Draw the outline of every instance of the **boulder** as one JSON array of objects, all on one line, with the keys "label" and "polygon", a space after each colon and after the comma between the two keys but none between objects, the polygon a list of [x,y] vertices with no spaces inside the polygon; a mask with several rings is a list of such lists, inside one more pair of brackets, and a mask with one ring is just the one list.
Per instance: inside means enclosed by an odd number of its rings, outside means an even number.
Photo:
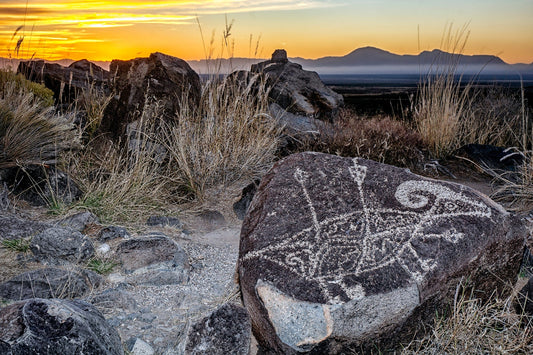
[{"label": "boulder", "polygon": [[474,144],[468,144],[457,150],[456,155],[463,156],[471,160],[481,166],[499,172],[513,172],[524,163],[524,155],[515,148],[507,148],[490,145]]},{"label": "boulder", "polygon": [[11,300],[17,300],[33,298],[71,298],[82,297],[89,293],[99,286],[103,282],[100,276],[91,271],[85,270],[76,270],[68,271],[56,268],[44,268],[23,273],[5,282],[0,284],[0,298]]},{"label": "boulder", "polygon": [[117,259],[121,262],[123,270],[126,274],[131,274],[128,278],[128,282],[137,284],[152,285],[157,285],[182,284],[187,282],[190,269],[187,253],[178,244],[167,237],[163,235],[156,235],[126,240],[119,244],[116,251]]},{"label": "boulder", "polygon": [[54,92],[55,101],[67,104],[74,102],[80,92],[91,87],[102,90],[108,94],[110,91],[109,79],[111,78],[109,72],[96,65],[84,59],[73,63],[70,66],[66,67],[53,63],[46,63],[42,60],[32,61],[24,61],[20,62],[16,72],[21,73],[28,79],[43,84]]},{"label": "boulder", "polygon": [[89,226],[93,224],[99,223],[98,217],[92,213],[88,211],[79,212],[61,219],[55,224],[62,227],[70,228],[77,231],[82,232]]},{"label": "boulder", "polygon": [[64,172],[51,165],[31,165],[23,168],[19,167],[10,168],[3,170],[1,179],[7,184],[13,194],[23,199],[36,206],[48,206],[60,203],[67,206],[81,197],[82,192],[74,181]]},{"label": "boulder", "polygon": [[116,94],[107,107],[102,121],[101,128],[104,132],[109,132],[116,138],[123,135],[128,124],[140,118],[140,114],[146,109],[148,105],[157,101],[162,109],[162,116],[167,119],[173,119],[185,94],[188,95],[189,104],[197,104],[200,96],[201,88],[199,76],[186,62],[178,58],[160,53],[153,53],[147,58],[138,58],[126,61],[118,60],[113,60],[110,65],[110,71],[115,79],[114,87]]},{"label": "boulder", "polygon": [[48,224],[38,221],[29,220],[8,212],[2,212],[0,215],[0,240],[5,239],[19,239],[31,237],[41,232],[50,227]]},{"label": "boulder", "polygon": [[86,261],[94,255],[94,248],[93,244],[89,238],[79,232],[72,229],[57,227],[50,227],[37,235],[31,240],[30,249],[38,261],[53,265],[63,265],[69,263],[80,263]]},{"label": "boulder", "polygon": [[100,312],[90,304],[78,300],[40,299],[36,298],[12,304],[0,309],[0,348],[3,354],[17,355],[30,354],[104,354],[108,355],[124,353],[118,332],[108,324]]},{"label": "boulder", "polygon": [[221,306],[209,315],[192,326],[187,338],[185,353],[192,355],[210,354],[215,355],[224,355],[228,354],[243,355],[247,355],[250,353],[251,335],[251,327],[250,318],[246,310],[239,306],[228,303]]},{"label": "boulder", "polygon": [[424,178],[406,170],[358,158],[347,158],[310,152],[292,155],[277,163],[263,178],[242,225],[238,267],[240,284],[244,303],[251,316],[254,333],[260,344],[278,353],[293,354],[302,352],[323,353],[340,353],[358,349],[368,349],[376,342],[383,351],[393,350],[401,340],[409,342],[426,321],[431,321],[437,310],[441,313],[453,297],[460,280],[467,280],[474,288],[476,297],[486,298],[496,291],[502,294],[506,289],[505,285],[516,280],[522,257],[527,230],[522,221],[485,196],[465,186]]},{"label": "boulder", "polygon": [[284,50],[276,50],[273,54],[271,60],[252,65],[251,70],[252,73],[262,73],[266,78],[266,85],[270,90],[269,95],[270,99],[282,108],[282,109],[299,116],[325,121],[332,121],[336,116],[340,107],[343,106],[343,97],[324,85],[317,73],[309,71],[303,70],[301,65],[288,61],[287,54]]}]

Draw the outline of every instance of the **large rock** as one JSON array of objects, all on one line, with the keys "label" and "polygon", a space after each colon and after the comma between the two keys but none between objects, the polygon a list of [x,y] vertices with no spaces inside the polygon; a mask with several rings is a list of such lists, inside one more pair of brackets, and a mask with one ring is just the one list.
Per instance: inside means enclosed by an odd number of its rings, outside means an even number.
[{"label": "large rock", "polygon": [[27,201],[36,206],[51,206],[58,204],[68,205],[81,198],[82,192],[76,183],[64,172],[52,165],[30,165],[25,167],[14,167],[3,170],[0,177],[7,185],[13,194],[22,199]]},{"label": "large rock", "polygon": [[251,333],[251,328],[250,317],[245,309],[236,305],[227,303],[220,307],[208,316],[193,325],[188,335],[185,353],[191,355],[199,355],[203,354],[220,355],[232,354],[237,355],[247,355],[250,353]]},{"label": "large rock", "polygon": [[48,224],[38,221],[29,220],[8,212],[2,212],[0,215],[0,240],[7,239],[20,239],[25,238],[32,237],[37,234],[50,227]]},{"label": "large rock", "polygon": [[137,284],[152,285],[156,286],[174,284],[182,284],[188,281],[190,268],[188,256],[184,250],[175,242],[163,235],[156,235],[126,240],[119,244],[116,251],[116,256],[122,265],[123,271],[127,274],[131,274],[128,278],[129,282]]},{"label": "large rock", "polygon": [[82,301],[75,301],[52,299],[48,300],[42,299],[32,299],[15,303],[0,309],[0,353],[14,355],[37,354],[120,354],[124,353],[118,332],[108,324],[100,312],[93,306]]},{"label": "large rock", "polygon": [[147,58],[137,58],[129,61],[113,60],[110,66],[110,72],[115,76],[115,83],[114,87],[116,95],[107,106],[101,127],[103,131],[112,133],[116,137],[123,135],[128,124],[139,119],[147,104],[158,101],[161,106],[163,117],[172,119],[179,108],[182,97],[187,93],[190,104],[198,103],[201,90],[200,79],[197,73],[193,71],[189,65],[181,59],[160,53],[153,53]]},{"label": "large rock", "polygon": [[[269,96],[278,106],[287,111],[296,115],[318,120],[329,121],[333,120],[336,116],[339,108],[343,105],[343,97],[324,85],[317,73],[309,71],[303,70],[301,65],[288,61],[287,54],[284,50],[276,50],[273,54],[271,60],[252,65],[251,70],[252,73],[263,73],[266,77],[266,82],[269,89],[270,89]],[[313,124],[313,121],[307,121]]]},{"label": "large rock", "polygon": [[31,240],[30,248],[36,259],[42,262],[53,265],[58,265],[70,263],[80,263],[86,261],[94,255],[94,247],[92,242],[88,237],[73,229],[57,227],[50,227],[37,235]]},{"label": "large rock", "polygon": [[16,72],[21,73],[28,79],[43,84],[54,92],[54,97],[57,102],[68,103],[72,103],[80,92],[87,89],[91,86],[102,90],[109,94],[109,84],[110,76],[109,72],[94,64],[86,60],[82,60],[72,63],[70,66],[66,67],[53,63],[46,63],[42,60],[36,61],[26,61],[20,62]]},{"label": "large rock", "polygon": [[69,271],[56,268],[44,268],[23,273],[5,282],[0,284],[0,298],[10,300],[17,300],[33,298],[73,298],[85,296],[101,285],[103,279],[92,271],[84,270],[75,270]]},{"label": "large rock", "polygon": [[302,153],[291,156],[276,164],[262,180],[242,226],[238,268],[244,303],[251,316],[255,336],[262,345],[279,353],[290,354],[301,352],[334,353],[356,349],[368,349],[375,341],[385,349],[402,339],[410,341],[423,322],[432,319],[437,309],[451,300],[460,280],[467,280],[476,289],[476,296],[487,297],[495,291],[503,292],[506,283],[512,283],[516,280],[524,248],[525,227],[520,220],[480,193],[461,185],[436,181],[415,175],[406,170],[358,158],[345,158],[317,153]]}]

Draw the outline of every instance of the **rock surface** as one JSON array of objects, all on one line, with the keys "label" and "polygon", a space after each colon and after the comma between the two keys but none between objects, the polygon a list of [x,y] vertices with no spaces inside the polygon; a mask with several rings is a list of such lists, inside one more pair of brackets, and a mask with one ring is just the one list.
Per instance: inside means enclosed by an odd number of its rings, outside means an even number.
[{"label": "rock surface", "polygon": [[207,354],[218,355],[234,354],[237,355],[248,355],[250,352],[251,330],[251,325],[249,316],[246,310],[239,306],[232,304],[225,304],[220,307],[211,314],[193,325],[188,335],[187,343],[185,351],[186,354],[195,355]]},{"label": "rock surface", "polygon": [[267,84],[270,90],[269,97],[284,110],[299,116],[326,121],[330,121],[335,118],[339,108],[343,105],[343,100],[342,95],[336,93],[324,85],[317,73],[309,71],[303,70],[301,65],[289,62],[287,58],[287,53],[283,50],[276,50],[273,54],[271,60],[252,65],[251,70],[252,73],[262,73],[266,76]]},{"label": "rock surface", "polygon": [[104,354],[108,355],[124,353],[117,331],[110,326],[98,310],[91,305],[82,301],[74,301],[53,299],[49,300],[41,299],[31,299],[23,302],[18,302],[0,309],[0,353],[5,354],[17,355],[32,354]]},{"label": "rock surface", "polygon": [[22,168],[15,167],[13,168],[5,169],[2,174],[2,178],[7,184],[13,194],[29,202],[35,206],[49,206],[59,202],[67,206],[81,197],[82,192],[74,181],[65,173],[61,171],[54,166],[42,165],[32,165]]},{"label": "rock surface", "polygon": [[358,158],[345,158],[317,153],[302,153],[293,155],[278,163],[264,176],[244,221],[241,236],[238,271],[244,303],[251,316],[254,333],[262,346],[288,355],[301,352],[324,353],[340,353],[358,348],[365,349],[375,342],[385,346],[396,337],[413,335],[421,324],[434,316],[435,309],[451,300],[461,277],[468,278],[482,297],[504,289],[505,281],[516,280],[523,252],[526,232],[522,222],[485,196],[461,185],[436,181],[415,175],[406,170]]},{"label": "rock surface", "polygon": [[56,223],[58,226],[70,228],[77,231],[82,232],[91,224],[99,223],[98,217],[92,213],[88,211],[83,211],[85,212],[80,212],[66,217],[62,219]]},{"label": "rock surface", "polygon": [[14,214],[6,212],[2,212],[0,215],[0,240],[5,239],[17,239],[28,238],[33,236],[37,234],[50,227],[51,226],[47,224],[39,221],[28,220]]},{"label": "rock surface", "polygon": [[187,254],[177,243],[165,236],[159,235],[132,239],[123,241],[117,248],[116,254],[118,259],[121,263],[123,269],[126,274],[133,274],[128,280],[137,284],[154,285],[162,285],[179,284],[187,282],[190,268]]},{"label": "rock surface", "polygon": [[147,58],[137,58],[129,61],[113,60],[110,65],[110,71],[115,78],[115,83],[114,87],[116,94],[107,107],[102,123],[101,129],[105,132],[110,132],[115,138],[123,135],[128,124],[138,119],[147,105],[156,101],[161,105],[163,117],[172,119],[179,106],[183,94],[187,94],[191,104],[197,103],[200,96],[201,89],[199,76],[186,62],[178,58],[160,53],[153,53]]},{"label": "rock surface", "polygon": [[5,282],[0,284],[0,298],[11,300],[17,300],[33,298],[70,298],[83,297],[96,288],[102,283],[102,279],[99,275],[87,270],[75,270],[71,271],[55,268],[45,268],[23,273]]},{"label": "rock surface", "polygon": [[21,73],[28,79],[43,84],[54,92],[54,97],[58,103],[73,103],[79,92],[92,86],[109,93],[109,84],[110,76],[109,72],[94,64],[86,60],[81,60],[73,63],[67,67],[52,63],[46,63],[43,60],[31,61],[20,62],[16,72]]},{"label": "rock surface", "polygon": [[30,248],[36,259],[50,265],[64,265],[68,263],[80,263],[86,261],[94,255],[94,248],[93,244],[89,238],[77,231],[72,229],[59,227],[50,227],[37,235],[31,240]]}]

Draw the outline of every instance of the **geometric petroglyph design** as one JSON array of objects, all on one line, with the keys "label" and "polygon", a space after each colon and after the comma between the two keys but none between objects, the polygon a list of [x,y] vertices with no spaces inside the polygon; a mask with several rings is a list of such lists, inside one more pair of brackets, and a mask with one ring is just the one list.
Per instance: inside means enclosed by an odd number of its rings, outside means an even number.
[{"label": "geometric petroglyph design", "polygon": [[[356,157],[348,170],[357,186],[361,209],[322,220],[318,220],[314,204],[306,186],[310,174],[298,168],[294,174],[294,178],[301,187],[303,196],[310,211],[311,226],[291,235],[285,235],[274,244],[259,250],[251,251],[244,255],[242,260],[262,259],[272,262],[308,281],[318,284],[323,295],[329,304],[339,304],[349,300],[360,299],[365,296],[365,290],[360,284],[354,283],[347,284],[345,280],[363,276],[396,263],[406,272],[412,282],[421,283],[426,274],[437,266],[435,258],[419,255],[415,247],[416,243],[439,239],[455,244],[465,236],[451,226],[444,228],[437,228],[435,233],[428,233],[432,226],[446,218],[466,216],[491,218],[491,208],[481,201],[469,198],[461,192],[454,191],[444,185],[428,181],[404,181],[397,188],[393,197],[407,209],[397,210],[372,205],[371,201],[366,201],[363,187],[368,167],[359,164]],[[342,298],[331,294],[331,285],[345,293]]]}]

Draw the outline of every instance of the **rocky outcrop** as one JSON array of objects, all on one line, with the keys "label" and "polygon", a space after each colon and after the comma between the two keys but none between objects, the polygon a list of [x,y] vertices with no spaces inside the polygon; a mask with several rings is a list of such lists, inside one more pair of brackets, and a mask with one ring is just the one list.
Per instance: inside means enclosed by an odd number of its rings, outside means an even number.
[{"label": "rocky outcrop", "polygon": [[229,303],[223,305],[208,316],[193,325],[188,335],[187,343],[185,353],[192,355],[210,354],[215,355],[224,355],[228,354],[243,355],[248,355],[250,352],[251,330],[251,325],[249,316],[247,312],[244,308]]},{"label": "rocky outcrop", "polygon": [[143,110],[148,109],[148,105],[158,102],[163,118],[173,119],[184,97],[188,96],[189,104],[197,103],[201,92],[200,79],[197,73],[193,71],[189,65],[181,59],[160,53],[153,53],[147,58],[137,58],[129,61],[115,60],[111,62],[110,69],[115,81],[114,88],[116,94],[107,107],[102,122],[101,129],[105,132],[110,132],[115,138],[123,135],[128,124],[139,119]]},{"label": "rocky outcrop", "polygon": [[33,298],[70,298],[83,297],[102,284],[102,279],[99,275],[87,270],[75,270],[69,271],[56,268],[45,268],[23,273],[5,282],[0,284],[0,298],[8,300],[17,300]]},{"label": "rocky outcrop", "polygon": [[74,300],[75,301],[52,299],[31,299],[22,302],[18,302],[0,309],[0,353],[13,355],[34,354],[102,354],[111,355],[124,353],[120,339],[116,330],[109,325],[99,311],[91,305],[82,301]]},{"label": "rocky outcrop", "polygon": [[316,72],[307,71],[303,69],[301,65],[288,61],[287,54],[284,50],[276,50],[273,54],[271,60],[252,65],[251,70],[252,73],[263,73],[266,77],[267,86],[270,90],[269,97],[278,105],[283,109],[296,115],[326,121],[330,121],[335,118],[339,108],[343,105],[343,100],[342,96],[325,86]]},{"label": "rocky outcrop", "polygon": [[109,94],[110,90],[109,82],[110,78],[109,72],[94,64],[86,60],[81,60],[73,63],[67,67],[52,63],[46,63],[42,60],[36,61],[26,61],[20,62],[16,72],[21,73],[28,79],[43,84],[54,92],[54,97],[57,103],[72,103],[77,97],[80,92],[87,89],[92,86]]},{"label": "rocky outcrop", "polygon": [[302,352],[321,353],[341,353],[350,349],[367,349],[374,343],[380,344],[385,351],[399,339],[410,341],[423,322],[433,318],[436,309],[445,305],[452,299],[459,281],[466,280],[476,289],[475,295],[483,298],[505,289],[505,283],[516,280],[524,248],[524,239],[527,233],[522,222],[485,196],[464,186],[420,177],[406,170],[358,158],[345,158],[317,153],[303,153],[293,155],[278,163],[263,178],[243,223],[239,254],[238,271],[244,303],[251,317],[254,333],[260,344],[278,353],[293,354]]}]

